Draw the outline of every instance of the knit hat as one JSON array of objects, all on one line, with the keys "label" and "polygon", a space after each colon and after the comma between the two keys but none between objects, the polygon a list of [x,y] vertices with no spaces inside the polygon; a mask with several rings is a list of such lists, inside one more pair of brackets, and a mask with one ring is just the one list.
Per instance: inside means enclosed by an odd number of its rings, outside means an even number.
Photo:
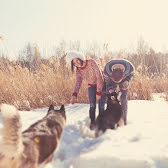
[{"label": "knit hat", "polygon": [[66,60],[67,64],[71,65],[71,61],[75,58],[78,58],[82,60],[83,62],[85,59],[85,58],[84,54],[81,53],[77,51],[69,51],[66,55]]}]

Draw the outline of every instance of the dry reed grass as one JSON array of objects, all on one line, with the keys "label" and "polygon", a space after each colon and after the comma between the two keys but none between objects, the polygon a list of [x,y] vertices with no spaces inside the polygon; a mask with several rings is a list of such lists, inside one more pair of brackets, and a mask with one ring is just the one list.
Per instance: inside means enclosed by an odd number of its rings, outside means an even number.
[{"label": "dry reed grass", "polygon": [[[61,67],[61,64],[58,59],[57,61],[53,62],[52,66],[41,64],[40,68],[33,72],[29,71],[27,68],[23,68],[19,65],[7,65],[5,69],[0,70],[0,103],[14,104],[18,109],[23,110],[28,110],[32,108],[36,108],[49,106],[51,103],[55,105],[68,104],[70,103],[71,96],[74,88],[75,82],[75,74],[70,73],[70,67],[66,67],[68,72],[68,76],[65,72]],[[168,78],[164,77],[161,79],[155,80],[144,75],[143,75],[137,70],[135,75],[133,79],[130,83],[130,87],[129,92],[128,99],[152,100],[152,92],[167,92],[167,101],[168,99]],[[88,96],[87,85],[84,81],[83,83],[78,96],[78,103],[88,103]]]},{"label": "dry reed grass", "polygon": [[133,79],[130,84],[129,92],[128,97],[129,101],[130,99],[134,100],[132,99],[145,100],[152,100],[153,98],[152,99],[153,87],[153,83],[152,79],[139,73],[140,72],[136,72],[136,73]]},{"label": "dry reed grass", "polygon": [[154,85],[153,83],[154,92],[159,93],[164,93],[168,91],[168,76],[164,74],[165,75],[162,75],[158,77],[154,80],[153,81]]},{"label": "dry reed grass", "polygon": [[[57,68],[57,72],[56,72],[50,67],[43,64],[42,64],[39,70],[34,72],[30,72],[27,68],[22,68],[22,67],[18,65],[14,66],[8,65],[5,70],[5,71],[0,70],[0,77],[1,75],[0,82],[0,102],[2,103],[6,103],[15,105],[18,109],[23,110],[30,110],[31,108],[35,108],[48,106],[51,104],[58,105],[70,103],[70,101],[75,82],[75,75],[72,75],[65,78],[65,76],[61,71],[61,69]],[[84,84],[81,88],[78,98],[79,103],[80,102],[88,102],[87,99],[87,94],[85,94],[87,91],[85,86]],[[60,67],[57,63],[56,67]]]}]

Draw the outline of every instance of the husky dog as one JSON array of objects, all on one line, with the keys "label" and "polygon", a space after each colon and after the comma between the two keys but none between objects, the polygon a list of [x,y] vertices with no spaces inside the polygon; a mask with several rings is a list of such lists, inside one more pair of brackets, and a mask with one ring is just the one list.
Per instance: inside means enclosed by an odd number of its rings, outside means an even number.
[{"label": "husky dog", "polygon": [[7,104],[2,104],[0,107],[4,120],[4,126],[2,132],[2,141],[0,144],[0,168],[37,168],[41,163],[45,164],[51,161],[53,157],[54,153],[58,147],[65,125],[66,121],[65,110],[64,105],[61,106],[60,110],[54,110],[54,106],[50,105],[47,115],[42,119],[31,125],[28,129],[23,132],[21,130],[21,121],[18,112],[15,107]]},{"label": "husky dog", "polygon": [[99,135],[99,131],[102,131],[103,133],[107,130],[105,129],[114,129],[118,127],[116,126],[120,126],[123,125],[123,119],[122,108],[120,103],[117,97],[118,97],[118,94],[115,92],[113,92],[109,94],[106,94],[107,98],[107,107],[105,111],[97,117],[96,122],[95,136],[97,137]]}]

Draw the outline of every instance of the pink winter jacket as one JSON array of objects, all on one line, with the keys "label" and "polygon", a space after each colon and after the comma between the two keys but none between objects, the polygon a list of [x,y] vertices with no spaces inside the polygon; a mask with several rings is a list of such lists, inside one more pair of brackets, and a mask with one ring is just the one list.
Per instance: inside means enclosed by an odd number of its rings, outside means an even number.
[{"label": "pink winter jacket", "polygon": [[88,84],[89,85],[98,87],[97,88],[96,94],[99,95],[101,95],[102,88],[103,86],[103,81],[104,83],[102,72],[100,68],[96,62],[92,59],[88,59],[87,61],[86,59],[86,63],[85,67],[79,68],[77,69],[76,74],[76,82],[75,87],[73,92],[73,96],[77,96],[78,93],[82,83],[82,80],[85,80]]}]

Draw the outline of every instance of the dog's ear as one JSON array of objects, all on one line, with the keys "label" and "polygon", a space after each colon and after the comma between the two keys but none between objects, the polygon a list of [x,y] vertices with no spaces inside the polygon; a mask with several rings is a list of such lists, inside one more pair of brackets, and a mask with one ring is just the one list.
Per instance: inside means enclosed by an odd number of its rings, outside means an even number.
[{"label": "dog's ear", "polygon": [[63,104],[60,109],[61,111],[65,111],[65,108]]},{"label": "dog's ear", "polygon": [[54,106],[51,104],[48,111],[53,110],[54,110]]}]

